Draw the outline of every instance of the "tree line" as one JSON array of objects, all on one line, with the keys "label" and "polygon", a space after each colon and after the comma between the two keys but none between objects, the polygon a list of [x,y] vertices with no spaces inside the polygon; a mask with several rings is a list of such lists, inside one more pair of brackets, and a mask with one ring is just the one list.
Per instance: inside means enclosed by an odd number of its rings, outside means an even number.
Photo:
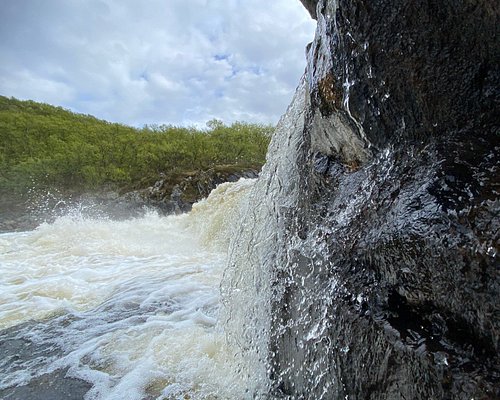
[{"label": "tree line", "polygon": [[161,174],[207,169],[220,165],[237,165],[243,167],[260,168],[264,161],[273,126],[239,122],[227,125],[217,120],[208,121],[206,129],[168,125],[152,125],[138,128],[100,120],[90,115],[77,114],[63,108],[32,101],[24,101],[0,96],[0,188],[8,190],[23,190],[33,185],[78,190],[93,190],[104,186],[116,188],[138,188],[152,183]]}]

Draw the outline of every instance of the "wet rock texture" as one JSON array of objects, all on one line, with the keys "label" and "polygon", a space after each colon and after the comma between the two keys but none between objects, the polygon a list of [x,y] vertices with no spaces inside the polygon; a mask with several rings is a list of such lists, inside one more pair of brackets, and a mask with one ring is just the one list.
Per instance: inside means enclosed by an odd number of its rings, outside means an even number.
[{"label": "wet rock texture", "polygon": [[299,174],[295,175],[298,205],[276,211],[286,243],[276,250],[273,281],[272,330],[269,353],[273,397],[295,399],[500,399],[499,336],[500,332],[499,219],[499,104],[500,14],[498,4],[488,0],[413,2],[401,0],[302,0],[319,24],[314,42],[308,47],[304,120],[294,151]]},{"label": "wet rock texture", "polygon": [[168,214],[186,212],[190,211],[194,203],[208,196],[212,190],[216,188],[219,184],[226,182],[235,182],[242,178],[257,178],[259,173],[258,167],[252,168],[245,168],[235,165],[228,165],[224,166],[217,166],[211,169],[179,174],[172,174],[169,176],[163,176],[151,187],[138,191],[128,193],[121,199],[137,204],[153,207]]}]

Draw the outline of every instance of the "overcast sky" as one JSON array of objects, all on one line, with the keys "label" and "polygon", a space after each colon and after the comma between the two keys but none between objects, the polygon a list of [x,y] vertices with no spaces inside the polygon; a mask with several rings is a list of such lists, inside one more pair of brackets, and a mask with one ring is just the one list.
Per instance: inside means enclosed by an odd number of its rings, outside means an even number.
[{"label": "overcast sky", "polygon": [[45,102],[115,122],[138,126],[154,123],[170,123],[178,125],[204,125],[207,120],[217,118],[229,123],[237,120],[253,122],[276,123],[290,101],[305,66],[305,45],[313,39],[315,23],[298,0],[0,0],[0,95]]}]

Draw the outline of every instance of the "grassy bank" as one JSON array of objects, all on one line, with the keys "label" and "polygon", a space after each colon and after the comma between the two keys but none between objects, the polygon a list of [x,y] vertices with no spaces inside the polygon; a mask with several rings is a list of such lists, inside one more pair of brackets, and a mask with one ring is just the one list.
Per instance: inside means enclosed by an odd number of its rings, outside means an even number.
[{"label": "grassy bank", "polygon": [[217,120],[208,122],[206,130],[166,125],[145,127],[141,129],[101,120],[89,115],[76,114],[62,108],[31,101],[23,101],[0,96],[0,189],[11,191],[23,191],[34,186],[59,188],[63,190],[82,191],[97,190],[103,187],[116,189],[144,187],[154,182],[161,173],[166,174],[207,169],[220,165],[228,165],[258,168],[264,163],[272,127],[240,122],[228,126]]}]

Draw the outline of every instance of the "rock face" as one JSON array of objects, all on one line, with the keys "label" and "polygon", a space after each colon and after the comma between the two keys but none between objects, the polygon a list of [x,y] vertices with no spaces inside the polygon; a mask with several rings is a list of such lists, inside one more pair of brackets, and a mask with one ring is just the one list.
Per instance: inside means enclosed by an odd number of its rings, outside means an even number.
[{"label": "rock face", "polygon": [[226,182],[235,182],[242,178],[257,178],[259,173],[258,168],[243,168],[240,166],[217,166],[211,169],[162,177],[151,187],[141,190],[127,193],[117,200],[134,207],[141,206],[151,207],[167,214],[180,213],[190,211],[194,203],[208,196],[212,190],[216,188],[219,184]]},{"label": "rock face", "polygon": [[288,114],[300,107],[301,121],[290,126],[290,116],[285,116],[270,147],[282,150],[281,158],[269,161],[262,174],[274,205],[267,211],[275,229],[272,257],[266,249],[270,272],[272,318],[268,343],[270,390],[274,398],[305,399],[499,399],[500,276],[498,267],[499,233],[499,104],[500,14],[498,4],[489,0],[414,2],[399,0],[302,0],[318,23],[315,40],[308,48],[306,74]]}]

